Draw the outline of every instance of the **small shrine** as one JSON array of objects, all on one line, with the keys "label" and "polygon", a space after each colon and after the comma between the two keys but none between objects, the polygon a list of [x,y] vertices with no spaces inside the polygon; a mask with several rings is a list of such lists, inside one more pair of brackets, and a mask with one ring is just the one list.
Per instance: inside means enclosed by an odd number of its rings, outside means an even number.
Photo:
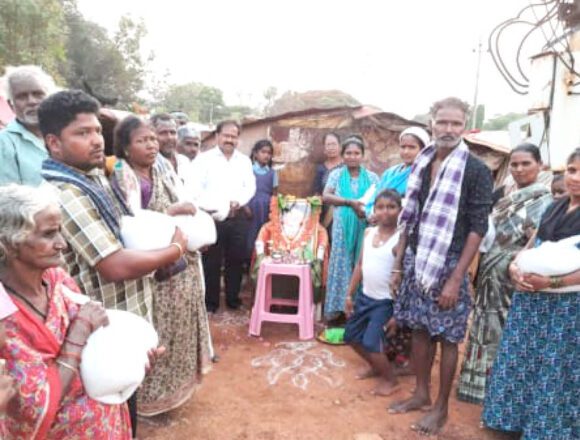
[{"label": "small shrine", "polygon": [[273,262],[289,264],[309,264],[311,268],[315,302],[319,302],[323,296],[323,289],[325,285],[329,252],[327,231],[320,223],[322,201],[320,197],[299,198],[289,195],[279,195],[272,197],[270,207],[270,220],[261,229],[256,241],[256,253],[252,272],[255,278],[260,264],[266,257]]}]

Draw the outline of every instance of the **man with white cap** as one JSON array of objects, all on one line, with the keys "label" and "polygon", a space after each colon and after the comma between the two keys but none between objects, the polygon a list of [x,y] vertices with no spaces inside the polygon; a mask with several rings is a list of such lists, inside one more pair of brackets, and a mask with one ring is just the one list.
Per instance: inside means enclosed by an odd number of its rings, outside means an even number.
[{"label": "man with white cap", "polygon": [[189,161],[193,161],[199,152],[201,143],[200,138],[199,132],[189,125],[185,125],[178,128],[177,133],[178,140],[177,145],[177,150],[179,154],[185,156]]},{"label": "man with white cap", "polygon": [[176,156],[177,164],[177,172],[180,178],[184,181],[187,179],[187,174],[191,172],[191,164],[197,156],[199,152],[201,143],[199,132],[189,125],[183,125],[177,129],[177,152]]}]

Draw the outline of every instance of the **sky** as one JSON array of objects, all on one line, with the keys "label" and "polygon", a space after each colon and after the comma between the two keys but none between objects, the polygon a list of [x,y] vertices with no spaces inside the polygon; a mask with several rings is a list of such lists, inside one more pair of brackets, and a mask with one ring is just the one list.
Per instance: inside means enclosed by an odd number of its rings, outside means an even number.
[{"label": "sky", "polygon": [[[85,17],[113,31],[123,13],[144,20],[148,33],[144,41],[144,53],[155,52],[155,58],[149,68],[160,75],[168,71],[170,83],[200,82],[222,89],[227,105],[264,105],[263,92],[272,85],[281,93],[287,90],[297,91],[339,89],[350,94],[363,103],[373,105],[408,118],[427,112],[434,100],[453,95],[473,103],[477,68],[477,48],[480,38],[485,52],[489,33],[494,26],[518,13],[529,0],[360,0],[354,1],[332,0],[214,0],[145,2],[141,0],[78,0],[79,7]],[[511,91],[494,66],[488,53],[482,53],[478,103],[485,104],[487,117],[502,113],[528,111],[528,100]],[[522,34],[515,31],[506,35],[506,56],[515,56],[515,44]]]}]

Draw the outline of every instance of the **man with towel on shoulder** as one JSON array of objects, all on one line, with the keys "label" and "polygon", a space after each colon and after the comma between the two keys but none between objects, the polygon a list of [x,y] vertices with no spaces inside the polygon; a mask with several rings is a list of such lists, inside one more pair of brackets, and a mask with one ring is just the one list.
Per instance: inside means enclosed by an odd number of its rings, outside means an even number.
[{"label": "man with towel on shoulder", "polygon": [[[448,418],[448,402],[458,357],[458,344],[463,341],[472,304],[472,300],[469,292],[467,270],[487,231],[493,183],[491,173],[484,163],[471,154],[462,138],[468,116],[469,106],[457,98],[450,97],[437,102],[431,108],[433,143],[424,148],[416,158],[407,184],[406,203],[399,220],[403,229],[392,277],[394,287],[400,286],[395,307],[396,323],[413,329],[412,348],[417,380],[416,389],[411,398],[391,404],[389,413],[401,413],[428,408],[427,412],[410,428],[426,435],[437,434]],[[440,387],[436,402],[432,406],[429,391],[432,357],[437,342],[441,342]]]}]

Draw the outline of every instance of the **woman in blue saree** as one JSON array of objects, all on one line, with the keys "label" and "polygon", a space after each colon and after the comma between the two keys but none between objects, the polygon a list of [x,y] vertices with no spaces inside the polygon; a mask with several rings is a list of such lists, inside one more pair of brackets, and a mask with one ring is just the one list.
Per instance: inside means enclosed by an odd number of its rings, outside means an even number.
[{"label": "woman in blue saree", "polygon": [[407,181],[410,175],[412,165],[416,157],[421,150],[430,143],[430,135],[422,128],[413,126],[406,129],[399,135],[399,153],[402,163],[393,166],[384,171],[377,186],[375,194],[365,206],[365,210],[367,217],[371,217],[375,198],[377,194],[386,189],[391,189],[396,191],[403,197],[405,196]]},{"label": "woman in blue saree", "polygon": [[350,135],[342,144],[341,154],[345,166],[335,169],[330,174],[323,193],[323,202],[335,206],[333,215],[332,236],[332,242],[324,312],[327,321],[333,321],[344,312],[347,291],[352,271],[357,260],[363,238],[364,230],[367,224],[363,203],[359,200],[371,186],[378,184],[378,176],[361,165],[363,159],[365,146],[362,137],[355,135]]}]

